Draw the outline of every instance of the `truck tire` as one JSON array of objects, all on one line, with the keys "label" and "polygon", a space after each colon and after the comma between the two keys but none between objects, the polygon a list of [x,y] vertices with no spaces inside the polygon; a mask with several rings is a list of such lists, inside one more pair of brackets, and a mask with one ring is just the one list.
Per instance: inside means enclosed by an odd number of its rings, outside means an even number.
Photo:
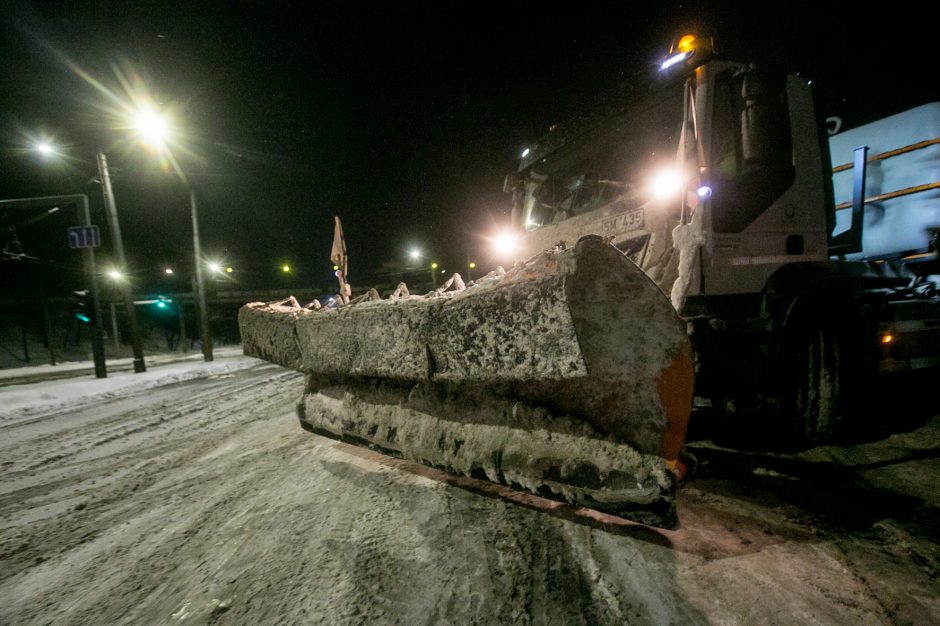
[{"label": "truck tire", "polygon": [[832,442],[837,434],[840,415],[841,360],[842,354],[838,333],[824,320],[820,323],[804,325],[794,337],[795,342],[793,346],[795,363],[792,391],[792,414],[796,444],[803,446],[826,444]]}]

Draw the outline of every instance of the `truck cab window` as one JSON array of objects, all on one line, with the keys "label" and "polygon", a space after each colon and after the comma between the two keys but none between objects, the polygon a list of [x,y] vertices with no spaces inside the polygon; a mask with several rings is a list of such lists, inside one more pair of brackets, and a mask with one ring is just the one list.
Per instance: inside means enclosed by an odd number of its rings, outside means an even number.
[{"label": "truck cab window", "polygon": [[711,156],[711,176],[715,193],[712,203],[712,223],[715,233],[735,233],[744,230],[793,184],[795,171],[792,165],[792,143],[783,76],[771,71],[752,68],[745,72],[724,74],[716,78],[715,85]]}]

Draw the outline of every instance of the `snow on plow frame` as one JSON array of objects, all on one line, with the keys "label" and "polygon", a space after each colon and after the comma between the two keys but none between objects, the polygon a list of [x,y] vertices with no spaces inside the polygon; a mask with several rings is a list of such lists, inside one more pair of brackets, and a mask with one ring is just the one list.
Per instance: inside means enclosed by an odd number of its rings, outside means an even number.
[{"label": "snow on plow frame", "polygon": [[548,251],[503,275],[487,277],[464,290],[431,297],[415,296],[318,311],[260,303],[245,304],[238,314],[244,353],[306,373],[305,390],[299,410],[302,426],[313,431],[457,473],[526,489],[536,494],[663,527],[676,527],[674,467],[684,440],[692,399],[693,376],[691,352],[684,325],[661,290],[627,257],[597,236],[588,236],[571,249]]}]

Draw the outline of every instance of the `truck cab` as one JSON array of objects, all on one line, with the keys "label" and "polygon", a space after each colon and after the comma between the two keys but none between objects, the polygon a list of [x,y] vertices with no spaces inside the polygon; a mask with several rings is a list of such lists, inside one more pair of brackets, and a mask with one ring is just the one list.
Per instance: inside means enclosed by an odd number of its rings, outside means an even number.
[{"label": "truck cab", "polygon": [[840,429],[854,392],[873,373],[940,365],[940,304],[936,296],[937,238],[940,220],[940,102],[877,126],[831,136],[835,123],[827,123],[815,101],[812,81],[777,69],[715,59],[709,38],[679,37],[662,63],[661,88],[641,101],[558,127],[524,152],[518,171],[507,179],[517,227],[524,233],[521,258],[555,246],[573,245],[582,235],[600,234],[631,259],[670,297],[675,308],[687,321],[697,359],[696,394],[731,407],[773,404],[803,442],[829,441]]}]

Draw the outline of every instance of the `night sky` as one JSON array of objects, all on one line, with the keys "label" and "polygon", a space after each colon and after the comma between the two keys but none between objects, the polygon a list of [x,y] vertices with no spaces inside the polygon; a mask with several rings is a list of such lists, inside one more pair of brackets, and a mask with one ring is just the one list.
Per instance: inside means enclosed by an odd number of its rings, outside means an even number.
[{"label": "night sky", "polygon": [[[389,2],[112,2],[2,2],[0,38],[0,198],[86,193],[91,199],[95,223],[106,225],[93,157],[99,147],[109,155],[125,246],[140,289],[163,289],[162,268],[169,263],[183,276],[193,261],[187,192],[181,181],[119,126],[106,91],[126,101],[130,93],[121,83],[145,85],[155,103],[171,112],[183,128],[173,152],[199,196],[204,254],[234,267],[233,284],[243,288],[303,286],[329,288],[333,215],[343,219],[354,288],[396,280],[413,245],[450,270],[462,270],[470,256],[485,270],[492,265],[483,237],[508,218],[508,199],[500,191],[522,148],[601,92],[628,85],[634,91],[648,89],[656,62],[677,32],[692,27],[706,28],[715,38],[717,51],[730,58],[775,61],[819,82],[829,112],[841,115],[852,125],[940,98],[930,3],[893,2],[883,8],[837,8],[824,2],[585,3]],[[24,251],[66,267],[64,214],[16,229]],[[27,149],[42,133],[58,141],[67,159],[44,163]],[[0,266],[7,279],[20,271],[15,263]],[[277,270],[285,262],[296,268],[289,277]],[[6,226],[26,215],[4,216]]]}]

